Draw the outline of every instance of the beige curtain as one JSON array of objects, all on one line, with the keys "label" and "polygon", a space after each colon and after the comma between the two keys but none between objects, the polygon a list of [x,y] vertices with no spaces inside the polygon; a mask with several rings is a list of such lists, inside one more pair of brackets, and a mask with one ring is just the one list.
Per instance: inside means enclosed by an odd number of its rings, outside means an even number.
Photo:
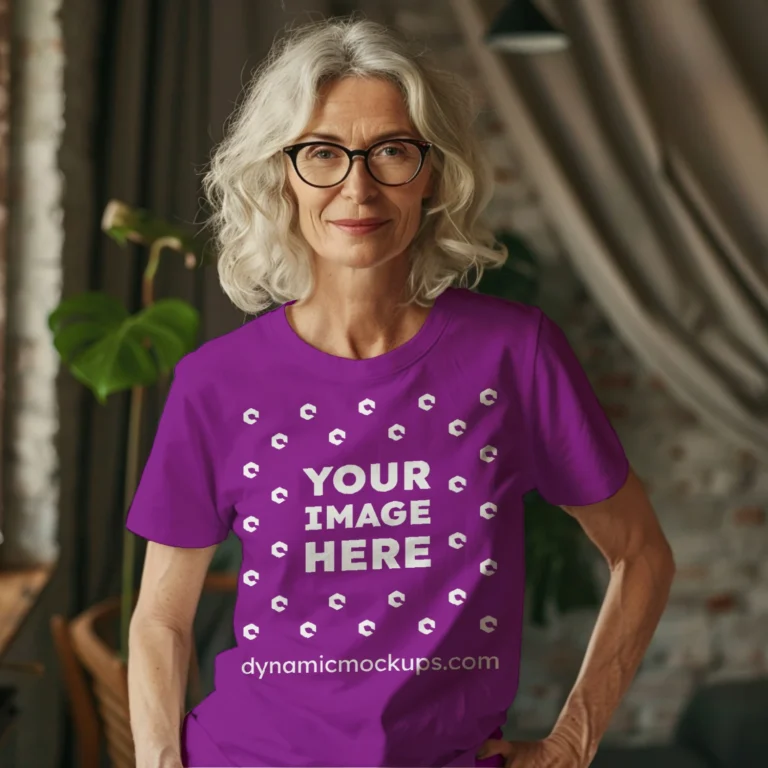
[{"label": "beige curtain", "polygon": [[768,70],[765,64],[768,3],[761,0],[547,0],[538,6],[569,35],[571,46],[562,52],[531,56],[492,52],[482,41],[490,23],[504,4],[503,0],[452,0],[452,5],[489,90],[489,94],[547,208],[550,220],[589,291],[625,344],[667,383],[672,393],[726,438],[768,458]]}]

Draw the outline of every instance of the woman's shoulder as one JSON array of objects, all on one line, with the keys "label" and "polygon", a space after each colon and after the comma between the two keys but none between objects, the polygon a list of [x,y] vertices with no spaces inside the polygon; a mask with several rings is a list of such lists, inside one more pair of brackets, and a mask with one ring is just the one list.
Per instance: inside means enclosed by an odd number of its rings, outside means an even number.
[{"label": "woman's shoulder", "polygon": [[472,332],[480,331],[486,334],[494,334],[498,332],[507,335],[512,332],[519,338],[521,334],[526,335],[531,334],[536,335],[543,313],[538,306],[501,296],[488,294],[466,288],[450,288],[446,293],[446,307],[456,321],[454,325]]},{"label": "woman's shoulder", "polygon": [[268,363],[270,349],[274,346],[271,342],[278,309],[274,309],[247,320],[241,325],[216,337],[205,341],[182,358],[177,365],[177,370],[183,370],[185,376],[202,384],[211,381],[220,381],[235,377],[239,377]]}]

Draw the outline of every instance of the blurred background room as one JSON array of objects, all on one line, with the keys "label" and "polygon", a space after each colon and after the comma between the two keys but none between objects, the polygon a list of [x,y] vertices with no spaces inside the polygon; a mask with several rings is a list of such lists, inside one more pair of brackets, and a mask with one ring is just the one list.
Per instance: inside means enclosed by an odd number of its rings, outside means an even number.
[{"label": "blurred background room", "polygon": [[[593,763],[604,768],[748,768],[768,765],[768,60],[768,2],[759,0],[154,0],[0,0],[0,399],[2,424],[0,586],[0,765],[4,768],[126,768],[133,765],[121,630],[140,569],[143,543],[124,533],[123,518],[163,406],[169,375],[149,376],[119,331],[128,320],[173,325],[190,345],[231,331],[245,320],[220,291],[205,237],[200,175],[246,80],[285,25],[357,12],[416,37],[448,68],[470,80],[479,104],[476,129],[494,162],[497,187],[487,218],[511,252],[507,267],[485,277],[479,289],[541,306],[565,330],[652,501],[674,551],[677,569],[670,602],[640,669]],[[553,725],[581,663],[607,580],[607,566],[570,517],[533,496],[526,503],[527,613],[519,691],[508,713],[507,738],[537,738]],[[231,617],[240,554],[234,536],[219,547],[200,607],[188,697],[192,704],[210,690],[214,654],[232,643]],[[69,355],[77,348],[97,348],[74,365]]]}]

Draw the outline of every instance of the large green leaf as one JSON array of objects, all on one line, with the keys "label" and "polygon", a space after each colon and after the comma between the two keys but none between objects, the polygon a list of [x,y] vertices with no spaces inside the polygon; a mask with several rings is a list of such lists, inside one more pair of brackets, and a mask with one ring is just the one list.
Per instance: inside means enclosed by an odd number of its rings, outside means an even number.
[{"label": "large green leaf", "polygon": [[156,382],[161,374],[169,372],[183,356],[195,348],[199,324],[198,312],[186,302],[176,299],[163,299],[131,316],[120,302],[105,294],[95,292],[84,294],[64,300],[49,316],[49,325],[54,335],[54,344],[62,360],[74,377],[90,389],[101,403],[110,394],[137,386],[148,386]]}]

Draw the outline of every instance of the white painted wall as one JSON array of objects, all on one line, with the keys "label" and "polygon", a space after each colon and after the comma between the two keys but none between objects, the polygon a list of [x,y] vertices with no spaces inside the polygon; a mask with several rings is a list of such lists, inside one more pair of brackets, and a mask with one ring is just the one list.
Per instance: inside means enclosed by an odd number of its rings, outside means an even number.
[{"label": "white painted wall", "polygon": [[26,0],[14,4],[12,120],[8,331],[6,386],[6,445],[3,471],[5,484],[4,541],[0,554],[4,564],[51,562],[57,557],[58,503],[58,462],[54,443],[58,425],[55,381],[59,365],[47,325],[47,315],[60,299],[63,229],[61,199],[63,191],[58,155],[63,127],[63,76],[64,56],[59,15],[61,0]]}]

